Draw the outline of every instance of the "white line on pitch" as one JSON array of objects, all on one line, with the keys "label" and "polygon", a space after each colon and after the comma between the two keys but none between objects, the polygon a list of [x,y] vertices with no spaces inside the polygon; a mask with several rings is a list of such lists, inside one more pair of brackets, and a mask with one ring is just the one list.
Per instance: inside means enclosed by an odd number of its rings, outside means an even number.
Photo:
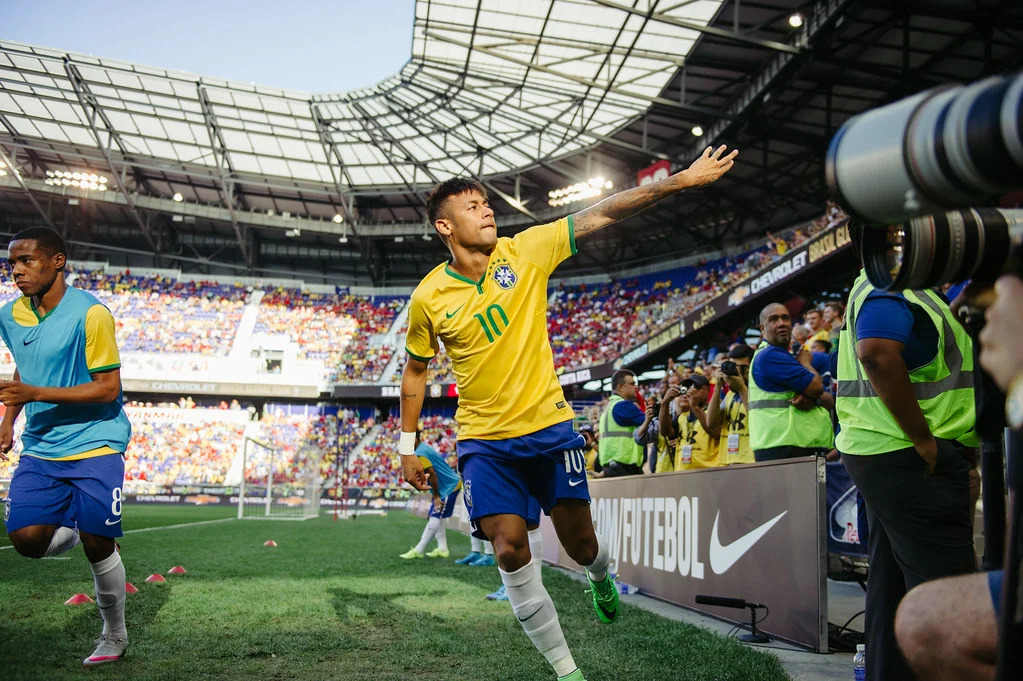
[{"label": "white line on pitch", "polygon": [[[134,529],[125,531],[124,534],[128,534],[162,530],[173,529],[225,522],[236,520],[238,518],[224,518],[220,519],[201,521],[163,526],[158,526]],[[9,545],[0,547],[0,550],[11,549],[14,547]]]}]

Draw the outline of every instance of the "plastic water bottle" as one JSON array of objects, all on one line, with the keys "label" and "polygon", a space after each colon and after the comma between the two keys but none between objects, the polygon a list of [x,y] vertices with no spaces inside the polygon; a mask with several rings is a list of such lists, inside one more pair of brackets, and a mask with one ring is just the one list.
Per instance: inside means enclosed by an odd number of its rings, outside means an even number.
[{"label": "plastic water bottle", "polygon": [[854,667],[854,677],[855,681],[865,681],[866,675],[865,644],[857,644],[856,649],[856,653],[853,659]]}]

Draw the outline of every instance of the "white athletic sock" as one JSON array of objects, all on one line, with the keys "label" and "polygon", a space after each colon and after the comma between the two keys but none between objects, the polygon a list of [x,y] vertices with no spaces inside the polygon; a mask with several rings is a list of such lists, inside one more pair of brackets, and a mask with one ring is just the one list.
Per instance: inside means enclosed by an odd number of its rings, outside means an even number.
[{"label": "white athletic sock", "polygon": [[606,578],[609,562],[609,553],[606,542],[599,534],[597,534],[598,548],[597,554],[593,562],[589,565],[584,566],[589,576],[594,582],[598,582]]},{"label": "white athletic sock", "polygon": [[531,554],[531,563],[535,568],[537,578],[542,581],[542,576],[543,554],[544,548],[542,531],[538,528],[528,532],[528,541]]},{"label": "white athletic sock", "polygon": [[448,546],[446,536],[446,519],[439,519],[439,524],[435,535],[439,550],[446,551],[448,550]]},{"label": "white athletic sock", "polygon": [[436,533],[441,523],[441,518],[430,518],[424,530],[420,540],[415,549],[417,553],[423,554],[430,541]]},{"label": "white athletic sock", "polygon": [[89,563],[94,576],[96,599],[104,624],[103,629],[103,634],[116,636],[116,638],[127,639],[124,616],[125,592],[125,570],[119,552],[115,550],[109,557],[97,563]]},{"label": "white athletic sock", "polygon": [[559,677],[568,675],[577,668],[565,640],[552,599],[540,581],[532,564],[528,564],[511,573],[499,569],[512,609],[527,635],[536,647],[545,657]]},{"label": "white athletic sock", "polygon": [[483,549],[483,540],[475,536],[471,536],[471,551],[477,553],[482,553]]},{"label": "white athletic sock", "polygon": [[77,546],[80,540],[79,535],[76,529],[61,526],[57,528],[43,557],[51,557],[59,555]]},{"label": "white athletic sock", "polygon": [[492,543],[489,541],[484,541],[483,544],[485,556],[486,555],[494,556],[494,549]]}]

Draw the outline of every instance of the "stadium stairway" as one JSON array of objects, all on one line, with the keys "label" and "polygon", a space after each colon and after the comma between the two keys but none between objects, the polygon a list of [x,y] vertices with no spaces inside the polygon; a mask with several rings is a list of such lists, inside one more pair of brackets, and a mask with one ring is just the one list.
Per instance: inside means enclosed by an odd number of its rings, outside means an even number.
[{"label": "stadium stairway", "polygon": [[372,427],[364,436],[348,455],[349,460],[351,460],[362,454],[366,446],[375,441],[383,429],[383,424],[381,423]]},{"label": "stadium stairway", "polygon": [[236,333],[234,342],[228,356],[232,359],[249,357],[251,348],[251,338],[257,321],[261,301],[266,292],[257,290],[248,297],[244,311]]},{"label": "stadium stairway", "polygon": [[390,383],[390,378],[394,373],[405,355],[404,350],[404,339],[400,337],[399,331],[403,328],[408,317],[408,303],[407,302],[394,320],[386,335],[386,342],[390,343],[397,351],[393,353],[392,357],[382,372],[376,384],[385,384]]}]

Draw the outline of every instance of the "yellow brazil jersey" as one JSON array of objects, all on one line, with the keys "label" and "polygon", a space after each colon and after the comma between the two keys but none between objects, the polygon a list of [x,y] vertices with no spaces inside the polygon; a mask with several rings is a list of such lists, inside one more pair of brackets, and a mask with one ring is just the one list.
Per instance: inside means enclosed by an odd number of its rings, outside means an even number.
[{"label": "yellow brazil jersey", "polygon": [[722,431],[719,446],[719,462],[723,465],[742,463],[756,463],[749,439],[749,416],[738,393],[730,392],[725,398],[722,408],[723,414]]},{"label": "yellow brazil jersey", "polygon": [[710,437],[696,417],[690,418],[690,412],[679,414],[676,425],[679,438],[676,444],[675,463],[675,470],[685,470],[718,466],[718,440]]},{"label": "yellow brazil jersey", "polygon": [[487,268],[480,281],[473,281],[451,270],[446,263],[438,266],[425,277],[411,296],[406,351],[414,358],[427,362],[438,353],[438,339],[442,341],[453,366],[459,397],[456,419],[459,425],[458,439],[508,439],[529,434],[574,418],[556,375],[547,330],[547,283],[556,266],[576,252],[572,216],[553,223],[532,227],[511,238],[500,238],[491,253]]}]

